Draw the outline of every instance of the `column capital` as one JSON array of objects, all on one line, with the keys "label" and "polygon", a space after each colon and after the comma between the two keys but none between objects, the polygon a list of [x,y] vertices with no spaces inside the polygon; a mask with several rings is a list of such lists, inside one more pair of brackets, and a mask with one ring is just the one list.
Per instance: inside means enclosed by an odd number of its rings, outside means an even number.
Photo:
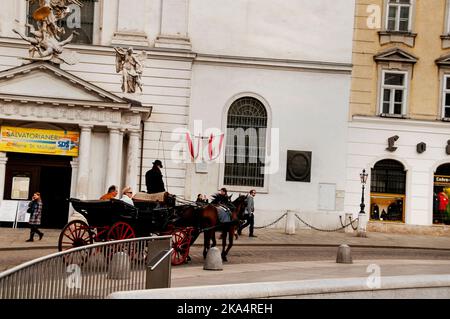
[{"label": "column capital", "polygon": [[79,126],[81,131],[84,132],[92,131],[92,130],[94,126],[93,125],[89,125],[81,124]]},{"label": "column capital", "polygon": [[132,137],[139,137],[141,133],[141,131],[139,130],[128,130],[129,136]]},{"label": "column capital", "polygon": [[109,133],[112,134],[119,134],[121,130],[121,128],[120,127],[112,126],[108,126]]}]

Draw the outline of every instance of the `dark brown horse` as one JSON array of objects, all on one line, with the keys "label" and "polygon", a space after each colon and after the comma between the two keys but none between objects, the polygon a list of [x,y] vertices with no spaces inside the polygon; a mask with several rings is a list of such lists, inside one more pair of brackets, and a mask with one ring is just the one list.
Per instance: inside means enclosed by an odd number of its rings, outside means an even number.
[{"label": "dark brown horse", "polygon": [[[239,226],[240,219],[246,207],[246,196],[240,196],[233,202],[234,208],[231,213],[231,222],[221,223],[219,219],[219,214],[217,206],[211,205],[205,206],[201,212],[202,220],[211,226],[203,230],[204,234],[204,245],[203,256],[206,258],[207,253],[211,246],[211,240],[213,244],[212,247],[216,246],[215,234],[216,230],[222,232],[222,251],[221,255],[223,261],[227,261],[227,256],[233,245],[234,238],[236,231]],[[227,238],[228,240],[228,247],[227,244]]]}]

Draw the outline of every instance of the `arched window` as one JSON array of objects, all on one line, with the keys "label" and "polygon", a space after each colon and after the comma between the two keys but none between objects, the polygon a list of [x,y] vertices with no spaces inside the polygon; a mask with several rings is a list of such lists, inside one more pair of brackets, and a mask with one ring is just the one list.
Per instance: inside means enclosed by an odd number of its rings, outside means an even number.
[{"label": "arched window", "polygon": [[[65,32],[60,38],[61,42],[71,35],[73,31],[77,31],[80,34],[75,36],[71,43],[82,44],[93,44],[93,32],[95,4],[98,0],[77,0],[82,3],[82,8],[74,4],[69,5],[68,8],[71,12],[59,24],[59,26],[64,28]],[[32,1],[28,0],[28,8],[27,19],[29,24],[34,25],[37,30],[38,27],[33,18],[33,14],[39,7],[39,1]]]},{"label": "arched window", "polygon": [[372,170],[371,179],[371,219],[374,220],[405,222],[404,212],[406,188],[406,172],[404,166],[400,162],[393,160],[387,159],[378,162]]},{"label": "arched window", "polygon": [[231,106],[228,112],[227,119],[227,140],[225,162],[224,185],[237,186],[260,187],[264,187],[264,166],[266,147],[267,119],[267,112],[263,104],[258,100],[252,97],[244,97],[235,101]]},{"label": "arched window", "polygon": [[393,160],[382,160],[375,165],[372,171],[371,184],[371,192],[376,193],[403,194],[405,194],[406,176],[405,168],[400,162]]}]

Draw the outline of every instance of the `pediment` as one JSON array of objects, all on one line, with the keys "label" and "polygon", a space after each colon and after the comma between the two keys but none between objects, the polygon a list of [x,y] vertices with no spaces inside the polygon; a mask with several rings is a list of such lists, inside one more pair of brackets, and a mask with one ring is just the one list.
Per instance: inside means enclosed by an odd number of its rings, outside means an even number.
[{"label": "pediment", "polygon": [[2,98],[9,97],[13,99],[24,99],[28,100],[39,99],[47,99],[53,101],[72,101],[80,103],[95,104],[101,103],[129,105],[129,102],[122,98],[65,71],[47,62],[36,62],[0,72],[0,94]]},{"label": "pediment", "polygon": [[398,62],[415,64],[418,60],[418,58],[410,54],[403,50],[398,48],[394,48],[380,53],[374,56],[374,60],[378,62],[382,61],[387,62]]},{"label": "pediment", "polygon": [[448,55],[445,55],[441,57],[436,60],[436,64],[442,66],[450,66],[450,54],[446,54]]}]

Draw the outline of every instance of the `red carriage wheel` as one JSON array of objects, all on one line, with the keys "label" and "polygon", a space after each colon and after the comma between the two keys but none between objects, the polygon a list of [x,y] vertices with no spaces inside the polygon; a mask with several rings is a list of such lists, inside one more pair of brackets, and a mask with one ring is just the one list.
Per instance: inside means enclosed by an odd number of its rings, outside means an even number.
[{"label": "red carriage wheel", "polygon": [[122,222],[116,222],[110,229],[108,232],[107,236],[107,240],[109,241],[114,240],[120,240],[136,238],[134,230],[128,223]]},{"label": "red carriage wheel", "polygon": [[[67,224],[64,228],[60,234],[58,242],[58,250],[61,251],[93,244],[93,234],[90,229],[88,225],[84,222],[79,220],[75,220]],[[89,250],[83,250],[77,252],[73,254],[64,255],[63,258],[65,264],[68,265],[72,264],[83,265],[87,260],[89,256]]]},{"label": "red carriage wheel", "polygon": [[185,263],[186,260],[189,254],[190,244],[190,238],[189,233],[183,230],[174,230],[172,234],[172,245],[173,251],[171,259],[171,263],[175,266]]},{"label": "red carriage wheel", "polygon": [[[107,241],[121,240],[137,238],[136,237],[134,230],[128,223],[124,222],[117,222],[113,224],[107,234]],[[132,260],[136,254],[137,248],[135,247],[136,243],[126,243],[122,244],[113,246],[106,251],[106,255],[108,262],[112,259],[114,254],[120,252],[124,252],[128,254]]]},{"label": "red carriage wheel", "polygon": [[84,222],[80,220],[75,220],[66,225],[60,234],[58,242],[58,250],[61,251],[67,250],[67,249],[79,247],[91,244],[93,243],[93,235],[89,228],[89,226]]}]

